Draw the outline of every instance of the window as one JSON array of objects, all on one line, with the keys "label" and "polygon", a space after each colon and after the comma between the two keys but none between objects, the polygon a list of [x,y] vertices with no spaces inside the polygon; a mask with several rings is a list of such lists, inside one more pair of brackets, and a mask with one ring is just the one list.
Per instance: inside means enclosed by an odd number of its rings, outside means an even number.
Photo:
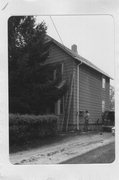
[{"label": "window", "polygon": [[63,64],[57,64],[56,69],[54,71],[54,79],[58,79],[60,82],[62,80],[63,70]]},{"label": "window", "polygon": [[51,68],[49,75],[49,79],[52,80],[50,81],[58,79],[60,82],[62,80],[63,70],[63,63],[59,63],[54,65],[54,69]]},{"label": "window", "polygon": [[104,77],[102,79],[102,88],[105,88],[106,81]]},{"label": "window", "polygon": [[105,110],[105,101],[103,99],[102,104],[102,112],[106,111]]},{"label": "window", "polygon": [[56,114],[60,115],[64,113],[64,98],[63,97],[57,101],[56,110]]}]

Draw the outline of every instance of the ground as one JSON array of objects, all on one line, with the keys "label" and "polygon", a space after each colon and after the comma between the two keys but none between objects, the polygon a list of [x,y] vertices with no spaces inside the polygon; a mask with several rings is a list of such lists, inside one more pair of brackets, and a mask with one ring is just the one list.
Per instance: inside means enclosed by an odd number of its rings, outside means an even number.
[{"label": "ground", "polygon": [[63,162],[60,163],[62,164],[87,164],[91,163],[89,164],[96,163],[112,163],[115,159],[115,144],[113,143],[111,143],[102,147],[99,147],[82,155],[75,157]]},{"label": "ground", "polygon": [[[111,147],[114,145],[115,138],[114,137],[111,133],[87,133],[85,134],[75,134],[67,136],[63,136],[63,138],[59,141],[39,147],[10,154],[10,162],[13,164],[58,164],[78,156],[78,157],[85,154],[88,153],[87,155],[88,159],[83,163],[91,163],[88,161],[95,159],[92,155],[95,154],[95,158],[96,157],[102,161],[99,163],[103,163],[104,158],[100,159],[101,155],[103,158],[106,154],[107,159],[109,159],[109,156],[114,156],[114,148],[109,148],[111,146],[106,146],[106,145],[113,144]],[[93,151],[95,148],[95,153],[93,152],[91,153],[92,149]],[[110,153],[109,154],[108,156],[106,152]],[[100,149],[97,148],[101,148],[101,152]]]}]

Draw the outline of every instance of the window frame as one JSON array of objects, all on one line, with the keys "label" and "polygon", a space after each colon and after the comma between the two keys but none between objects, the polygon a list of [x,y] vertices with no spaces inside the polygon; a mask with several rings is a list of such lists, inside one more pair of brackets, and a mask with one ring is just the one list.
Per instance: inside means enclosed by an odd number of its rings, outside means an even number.
[{"label": "window frame", "polygon": [[102,112],[105,112],[105,100],[102,100]]},{"label": "window frame", "polygon": [[[63,76],[64,64],[63,62],[59,63],[56,64],[61,65],[61,81],[63,78]],[[57,73],[57,69],[55,69],[54,72],[54,80],[56,80]]]},{"label": "window frame", "polygon": [[106,85],[106,78],[104,77],[102,77],[102,88],[105,89]]}]

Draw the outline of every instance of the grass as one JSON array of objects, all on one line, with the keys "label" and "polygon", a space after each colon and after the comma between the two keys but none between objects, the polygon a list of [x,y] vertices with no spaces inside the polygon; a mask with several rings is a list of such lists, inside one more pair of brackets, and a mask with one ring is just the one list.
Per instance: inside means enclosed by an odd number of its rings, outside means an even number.
[{"label": "grass", "polygon": [[[29,150],[34,148],[38,148],[43,146],[56,143],[60,142],[64,142],[78,135],[81,135],[79,136],[84,135],[82,136],[87,135],[82,133],[76,132],[70,132],[64,133],[66,132],[57,134],[56,136],[44,138],[42,139],[35,139],[32,141],[27,141],[26,143],[19,145],[13,145],[9,146],[9,153],[15,153],[20,151]],[[96,134],[95,132],[94,134]],[[92,133],[93,135],[93,132]]]},{"label": "grass", "polygon": [[15,153],[15,152],[27,150],[40,147],[47,144],[47,145],[53,143],[54,143],[61,140],[62,138],[60,136],[57,136],[53,137],[49,137],[42,139],[38,140],[40,139],[36,139],[29,141],[28,141],[25,143],[21,145],[13,145],[9,147],[9,153]]}]

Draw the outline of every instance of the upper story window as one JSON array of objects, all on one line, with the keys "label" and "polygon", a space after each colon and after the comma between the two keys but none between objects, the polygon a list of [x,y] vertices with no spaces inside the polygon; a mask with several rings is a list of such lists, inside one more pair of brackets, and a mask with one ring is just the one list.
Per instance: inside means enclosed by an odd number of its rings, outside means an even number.
[{"label": "upper story window", "polygon": [[102,88],[105,88],[106,84],[106,80],[103,76],[102,81]]},{"label": "upper story window", "polygon": [[53,70],[52,67],[49,74],[49,79],[52,81],[58,79],[60,82],[62,80],[63,72],[63,63],[58,64],[54,65],[54,66]]},{"label": "upper story window", "polygon": [[54,71],[54,79],[58,79],[60,82],[62,80],[63,70],[63,64],[61,63],[62,64],[57,64],[56,69]]}]

